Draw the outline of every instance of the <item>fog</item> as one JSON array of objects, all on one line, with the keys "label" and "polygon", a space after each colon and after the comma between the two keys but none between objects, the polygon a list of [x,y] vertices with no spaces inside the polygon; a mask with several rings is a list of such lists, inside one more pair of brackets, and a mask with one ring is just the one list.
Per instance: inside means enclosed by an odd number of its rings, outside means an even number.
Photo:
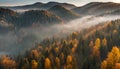
[{"label": "fog", "polygon": [[67,35],[75,31],[80,31],[80,30],[94,26],[100,23],[105,23],[107,21],[115,20],[120,18],[120,16],[86,16],[76,19],[64,24],[55,24],[51,26],[45,27],[39,28],[41,27],[32,28],[34,27],[30,28],[23,28],[19,30],[19,31],[15,33],[13,32],[9,32],[8,34],[4,35],[0,35],[0,55],[6,54],[13,55],[23,54],[26,51],[30,49],[35,46],[35,43],[40,43],[43,39],[47,38],[56,37],[63,37],[63,35]]},{"label": "fog", "polygon": [[33,8],[29,9],[10,9],[18,13],[23,13],[30,10],[45,10],[43,9],[36,9],[38,8],[34,9],[36,8]]}]

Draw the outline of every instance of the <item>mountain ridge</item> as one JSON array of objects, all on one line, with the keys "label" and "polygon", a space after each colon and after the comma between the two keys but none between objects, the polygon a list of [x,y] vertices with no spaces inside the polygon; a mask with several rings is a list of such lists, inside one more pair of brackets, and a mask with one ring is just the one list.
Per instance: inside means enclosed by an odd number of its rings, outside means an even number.
[{"label": "mountain ridge", "polygon": [[56,5],[52,7],[48,10],[51,12],[59,16],[65,21],[77,18],[79,17],[79,14],[76,14],[76,13],[72,11],[67,9],[60,5]]},{"label": "mountain ridge", "polygon": [[[92,2],[90,3],[89,3],[81,7],[73,8],[72,11],[73,11],[80,14],[102,14],[110,11],[119,9],[120,7],[120,3],[108,2]],[[99,13],[99,11],[100,11],[100,12]]]},{"label": "mountain ridge", "polygon": [[56,5],[60,5],[68,9],[71,9],[77,7],[75,5],[67,3],[63,3],[55,2],[54,1],[52,2],[45,3],[39,2],[38,2],[31,4],[19,6],[5,7],[7,8],[15,10],[16,9],[39,9],[46,10]]}]

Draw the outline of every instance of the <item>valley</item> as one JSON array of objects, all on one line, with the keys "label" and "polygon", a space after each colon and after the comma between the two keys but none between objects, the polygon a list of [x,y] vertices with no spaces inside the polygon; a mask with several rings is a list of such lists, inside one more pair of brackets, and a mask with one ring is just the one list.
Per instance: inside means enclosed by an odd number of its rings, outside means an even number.
[{"label": "valley", "polygon": [[19,6],[15,6],[11,7],[3,6],[0,7],[0,69],[119,69],[120,67],[120,44],[119,42],[120,38],[120,14],[119,9],[120,11],[120,5],[119,3],[107,2],[92,2],[80,7],[68,3],[50,2],[46,3],[36,2],[37,3],[27,5]]}]

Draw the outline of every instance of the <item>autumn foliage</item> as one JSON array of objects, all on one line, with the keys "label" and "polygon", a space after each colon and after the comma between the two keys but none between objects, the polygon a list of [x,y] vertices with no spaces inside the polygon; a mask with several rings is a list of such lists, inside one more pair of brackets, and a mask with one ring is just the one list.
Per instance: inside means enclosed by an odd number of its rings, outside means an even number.
[{"label": "autumn foliage", "polygon": [[0,69],[120,69],[120,20],[116,20],[114,21],[108,22],[104,24],[99,24],[94,27],[87,29],[84,30],[80,32],[74,32],[66,37],[64,38],[58,39],[60,38],[54,38],[46,39],[41,42],[34,47],[32,48],[23,55],[16,56],[14,57],[10,56],[6,56],[0,57]]}]

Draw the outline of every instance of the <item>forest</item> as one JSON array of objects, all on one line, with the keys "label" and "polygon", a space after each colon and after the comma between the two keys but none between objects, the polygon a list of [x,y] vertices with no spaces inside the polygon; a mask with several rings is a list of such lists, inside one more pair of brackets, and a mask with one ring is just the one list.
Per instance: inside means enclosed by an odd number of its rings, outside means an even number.
[{"label": "forest", "polygon": [[[5,3],[5,6],[2,6],[0,0],[0,69],[120,69],[120,3],[116,2],[90,2],[82,6],[77,6],[71,3],[71,4],[67,1],[68,3],[57,2],[53,2],[51,1],[45,2],[41,0],[41,2],[38,2],[34,1],[37,3],[30,2],[33,4],[24,3],[24,5],[20,5],[8,6]],[[80,1],[78,1],[78,3],[83,3]],[[23,2],[22,0],[20,3]]]},{"label": "forest", "polygon": [[87,29],[82,30],[84,31],[78,32],[76,31],[72,33],[65,38],[60,38],[62,39],[56,38],[52,38],[50,39],[48,38],[44,40],[35,46],[35,47],[28,51],[22,56],[20,55],[12,57],[8,55],[5,55],[0,58],[0,69],[119,69],[120,67],[120,42],[119,44],[120,38],[120,21],[118,18],[117,20],[111,21],[94,26]]}]

